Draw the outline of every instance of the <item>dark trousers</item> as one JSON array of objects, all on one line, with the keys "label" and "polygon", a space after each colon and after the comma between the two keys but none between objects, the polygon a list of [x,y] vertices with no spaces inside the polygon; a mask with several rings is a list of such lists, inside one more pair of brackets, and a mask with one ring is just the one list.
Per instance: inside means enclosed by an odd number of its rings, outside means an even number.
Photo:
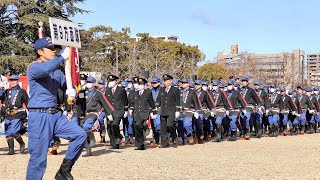
[{"label": "dark trousers", "polygon": [[135,137],[136,143],[140,146],[144,145],[144,133],[143,135],[144,129],[144,124],[147,120],[140,118],[140,117],[138,114],[136,117],[135,115],[134,121]]},{"label": "dark trousers", "polygon": [[163,142],[163,144],[168,144],[169,142],[169,132],[172,137],[172,140],[176,140],[177,136],[176,131],[176,123],[175,114],[171,114],[173,115],[166,116],[162,116],[160,117],[161,127],[161,138]]},{"label": "dark trousers", "polygon": [[122,138],[120,132],[120,125],[121,117],[113,117],[113,121],[111,123],[111,135],[110,139],[112,139],[111,143],[112,142],[113,143],[112,146],[113,146],[119,143],[118,140],[119,139],[121,139]]}]

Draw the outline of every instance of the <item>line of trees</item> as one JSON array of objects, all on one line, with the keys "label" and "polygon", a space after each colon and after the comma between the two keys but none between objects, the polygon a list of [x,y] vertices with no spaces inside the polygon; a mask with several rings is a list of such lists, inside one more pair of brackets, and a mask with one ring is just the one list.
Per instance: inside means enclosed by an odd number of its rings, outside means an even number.
[{"label": "line of trees", "polygon": [[[101,25],[81,31],[81,37],[82,47],[80,51],[81,70],[101,72],[105,75],[111,73],[119,75],[122,78],[136,76],[160,76],[165,73],[169,73],[178,78],[186,77],[191,79],[193,75],[198,75],[205,80],[209,80],[216,76],[220,76],[220,73],[209,76],[205,74],[204,70],[209,70],[206,68],[198,68],[197,63],[204,60],[205,56],[197,46],[192,46],[178,42],[170,42],[151,37],[148,33],[140,33],[132,35],[129,27],[125,27],[120,30],[115,30],[111,27]],[[77,5],[86,1],[84,0],[0,0],[0,72],[3,72],[7,67],[13,70],[17,73],[25,74],[27,69],[28,64],[35,60],[33,48],[33,44],[38,37],[38,25],[39,21],[43,21],[46,36],[50,36],[48,20],[48,17],[54,17],[66,20],[78,13],[91,13],[84,9],[80,9]],[[138,42],[133,36],[140,37]]]}]

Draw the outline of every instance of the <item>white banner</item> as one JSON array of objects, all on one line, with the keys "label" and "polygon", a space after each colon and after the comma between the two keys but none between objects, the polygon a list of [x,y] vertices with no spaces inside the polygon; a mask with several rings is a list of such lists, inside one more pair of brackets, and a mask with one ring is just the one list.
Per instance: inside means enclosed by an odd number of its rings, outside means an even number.
[{"label": "white banner", "polygon": [[79,48],[81,47],[80,36],[80,30],[79,26],[75,23],[50,17],[49,18],[49,22],[51,34],[52,43],[56,45],[69,46]]}]

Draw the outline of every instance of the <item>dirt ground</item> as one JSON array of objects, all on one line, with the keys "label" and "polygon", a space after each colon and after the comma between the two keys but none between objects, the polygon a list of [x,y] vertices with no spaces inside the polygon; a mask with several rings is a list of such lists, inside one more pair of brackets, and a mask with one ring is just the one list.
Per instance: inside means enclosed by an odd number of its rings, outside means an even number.
[{"label": "dirt ground", "polygon": [[[81,157],[74,167],[72,173],[76,179],[185,179],[320,179],[320,141],[320,134],[313,134],[311,135],[305,135],[271,138],[267,137],[260,139],[254,139],[242,141],[213,143],[209,142],[203,144],[179,146],[178,148],[169,148],[165,149],[153,148],[149,148],[145,151],[135,151],[133,147],[123,147],[119,150],[111,150],[104,145],[99,145],[93,149],[93,156],[88,158]],[[0,179],[14,180],[26,178],[25,177],[29,154],[18,154],[19,143],[15,142],[16,155],[10,156],[5,155],[7,148],[6,142],[4,137],[0,137],[0,150],[1,168]],[[52,180],[63,159],[67,145],[67,141],[62,141],[63,145],[59,150],[59,156],[48,156],[48,164],[44,179]],[[26,142],[28,138],[24,136]]]}]

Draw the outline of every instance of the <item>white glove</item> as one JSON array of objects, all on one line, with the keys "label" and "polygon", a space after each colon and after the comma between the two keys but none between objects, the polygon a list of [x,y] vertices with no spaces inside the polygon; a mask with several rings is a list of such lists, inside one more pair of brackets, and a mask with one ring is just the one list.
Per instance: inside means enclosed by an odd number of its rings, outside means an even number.
[{"label": "white glove", "polygon": [[194,117],[197,119],[199,119],[199,113],[198,112],[194,112]]},{"label": "white glove", "polygon": [[76,97],[76,90],[72,88],[73,89],[67,89],[66,92],[67,96],[68,94],[68,98],[73,99]]},{"label": "white glove", "polygon": [[263,113],[262,112],[262,108],[260,107],[258,108],[259,112]]},{"label": "white glove", "polygon": [[298,113],[296,111],[292,111],[292,115],[296,115]]},{"label": "white glove", "polygon": [[247,113],[246,109],[243,109],[242,113],[243,111],[243,114],[246,114]]},{"label": "white glove", "polygon": [[106,117],[110,120],[108,121],[113,121],[113,118],[111,114]]},{"label": "white glove", "polygon": [[211,111],[210,115],[212,116],[210,117],[214,117],[215,116],[214,111]]},{"label": "white glove", "polygon": [[269,111],[270,110],[266,110],[266,115],[268,115]]},{"label": "white glove", "polygon": [[128,115],[131,116],[132,116],[133,110],[131,108],[128,112]]},{"label": "white glove", "polygon": [[153,114],[151,111],[150,115],[151,119],[156,119],[157,118],[157,114]]},{"label": "white glove", "polygon": [[175,112],[175,118],[178,118],[180,116],[180,112]]},{"label": "white glove", "polygon": [[127,118],[128,116],[128,111],[125,111],[124,116],[122,117]]},{"label": "white glove", "polygon": [[229,115],[229,111],[227,109],[226,114],[228,117]]},{"label": "white glove", "polygon": [[65,46],[63,46],[61,51],[60,52],[59,56],[60,54],[65,60],[69,58],[70,54],[70,48]]}]

